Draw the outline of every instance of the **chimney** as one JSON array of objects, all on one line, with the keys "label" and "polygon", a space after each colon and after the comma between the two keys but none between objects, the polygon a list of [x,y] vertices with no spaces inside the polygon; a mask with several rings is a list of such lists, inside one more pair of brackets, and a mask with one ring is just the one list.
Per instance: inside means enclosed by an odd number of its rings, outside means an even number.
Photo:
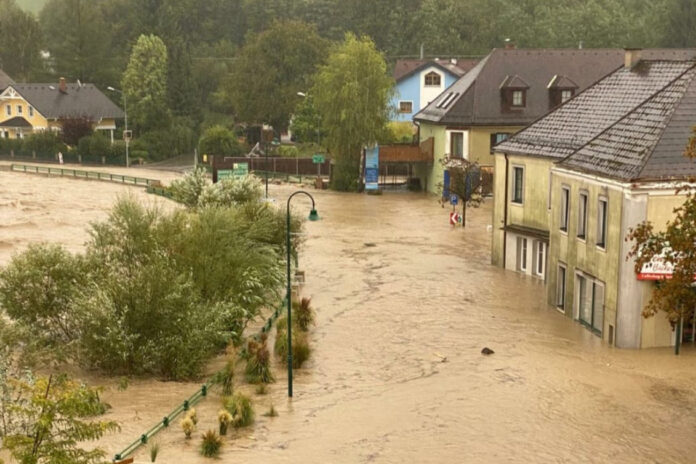
[{"label": "chimney", "polygon": [[639,48],[625,48],[625,52],[624,67],[629,69],[634,67],[641,59],[641,53],[643,51]]},{"label": "chimney", "polygon": [[59,91],[62,93],[67,93],[67,86],[66,81],[64,77],[60,77],[59,80]]},{"label": "chimney", "polygon": [[516,48],[515,44],[512,42],[510,38],[506,38],[505,41],[505,49],[508,50],[512,50]]}]

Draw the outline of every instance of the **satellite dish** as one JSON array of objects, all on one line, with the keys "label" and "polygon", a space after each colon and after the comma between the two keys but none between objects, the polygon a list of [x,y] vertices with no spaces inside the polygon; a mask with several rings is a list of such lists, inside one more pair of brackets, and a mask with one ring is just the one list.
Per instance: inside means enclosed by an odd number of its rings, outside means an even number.
[{"label": "satellite dish", "polygon": [[55,87],[52,85],[50,85],[49,88],[51,90],[55,90]]},{"label": "satellite dish", "polygon": [[77,81],[78,87],[82,88],[80,87],[82,87],[82,84],[78,78]]}]

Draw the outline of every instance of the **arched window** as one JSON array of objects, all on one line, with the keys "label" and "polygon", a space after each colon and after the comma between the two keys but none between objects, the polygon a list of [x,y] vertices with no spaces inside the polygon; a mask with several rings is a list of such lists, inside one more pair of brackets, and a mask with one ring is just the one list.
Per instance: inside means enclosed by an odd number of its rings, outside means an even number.
[{"label": "arched window", "polygon": [[441,76],[437,73],[433,71],[431,71],[431,72],[425,75],[425,86],[435,86],[439,87],[441,84]]}]

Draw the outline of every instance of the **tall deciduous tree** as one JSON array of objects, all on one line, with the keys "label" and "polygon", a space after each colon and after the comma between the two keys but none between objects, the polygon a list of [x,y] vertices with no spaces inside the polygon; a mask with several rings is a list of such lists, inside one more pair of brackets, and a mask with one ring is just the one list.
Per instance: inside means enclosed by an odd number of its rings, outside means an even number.
[{"label": "tall deciduous tree", "polygon": [[104,85],[113,84],[118,74],[116,63],[112,58],[111,49],[111,39],[99,1],[81,0],[50,0],[41,11],[40,21],[45,39],[46,48],[51,54],[53,70],[55,74],[75,80],[79,79],[83,82],[92,82]]},{"label": "tall deciduous tree", "polygon": [[0,0],[0,68],[17,81],[28,81],[37,77],[41,71],[41,62],[40,49],[42,42],[41,32],[38,22],[33,15],[22,11],[13,0]]},{"label": "tall deciduous tree", "polygon": [[104,413],[108,407],[100,401],[98,391],[73,381],[64,376],[49,376],[33,381],[15,379],[17,398],[11,413],[18,418],[15,423],[22,425],[3,437],[3,445],[19,463],[28,464],[50,463],[55,464],[94,464],[103,462],[105,451],[98,449],[87,450],[82,447],[84,442],[97,440],[106,433],[118,429],[117,424],[111,421],[98,421],[93,418]]},{"label": "tall deciduous tree", "polygon": [[310,78],[324,58],[328,47],[327,42],[318,35],[314,26],[298,21],[275,22],[271,28],[252,38],[242,49],[224,89],[237,115],[241,120],[252,123],[269,123],[278,131],[288,128],[290,116],[299,100],[297,92],[302,91],[306,92],[310,84]]},{"label": "tall deciduous tree", "polygon": [[169,108],[167,104],[167,51],[166,47],[160,38],[154,35],[141,35],[133,48],[130,59],[122,80],[122,88],[128,100],[129,113],[136,128],[140,131],[144,131],[166,127],[170,119]]},{"label": "tall deciduous tree", "polygon": [[376,48],[374,43],[367,37],[358,38],[354,35],[349,33],[342,44],[336,47],[331,54],[326,65],[322,66],[315,79],[315,83],[311,91],[318,111],[322,118],[326,142],[336,162],[332,187],[341,190],[355,190],[359,187],[361,151],[364,146],[376,142],[384,130],[390,115],[389,103],[394,91],[394,80],[387,72],[387,67],[383,56]]},{"label": "tall deciduous tree", "polygon": [[665,22],[665,44],[674,47],[692,47],[696,46],[696,3],[692,0],[669,0],[667,18]]}]

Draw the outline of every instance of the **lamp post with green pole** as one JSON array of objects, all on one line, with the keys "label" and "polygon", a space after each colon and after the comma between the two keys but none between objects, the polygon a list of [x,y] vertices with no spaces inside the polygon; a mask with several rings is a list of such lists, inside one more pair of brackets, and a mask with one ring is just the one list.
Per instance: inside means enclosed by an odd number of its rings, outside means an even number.
[{"label": "lamp post with green pole", "polygon": [[286,238],[287,262],[287,293],[286,297],[287,305],[287,343],[288,353],[287,357],[288,369],[288,396],[293,397],[293,376],[292,353],[292,310],[291,265],[291,222],[290,203],[292,198],[299,194],[303,194],[309,197],[312,202],[312,207],[308,219],[312,221],[320,220],[315,206],[315,202],[313,196],[307,192],[299,190],[290,195],[287,201],[286,217],[287,221]]}]

